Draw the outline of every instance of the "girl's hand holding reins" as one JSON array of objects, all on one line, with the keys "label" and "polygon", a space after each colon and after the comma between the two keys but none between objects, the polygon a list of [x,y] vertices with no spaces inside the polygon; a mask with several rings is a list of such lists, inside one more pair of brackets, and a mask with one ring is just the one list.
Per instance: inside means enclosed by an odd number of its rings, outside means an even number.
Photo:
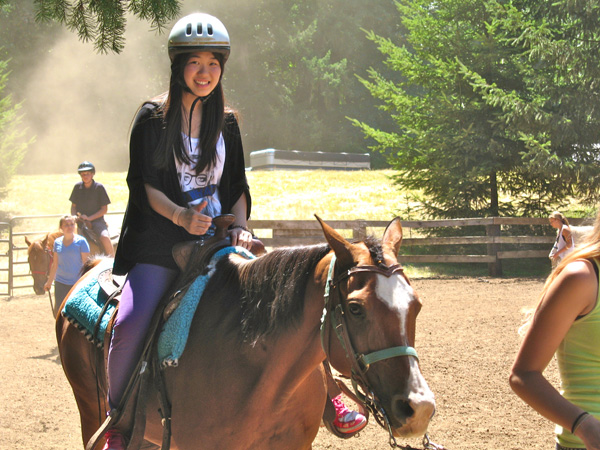
[{"label": "girl's hand holding reins", "polygon": [[232,246],[240,246],[246,249],[250,249],[252,245],[252,241],[253,237],[252,233],[244,227],[235,225],[229,230],[229,234]]},{"label": "girl's hand holding reins", "polygon": [[192,208],[186,208],[176,211],[173,216],[173,222],[178,225],[184,227],[188,233],[195,235],[204,235],[208,230],[212,223],[212,219],[210,217],[200,213],[204,209],[208,202],[204,201]]},{"label": "girl's hand holding reins", "polygon": [[585,417],[585,418],[576,429],[575,434],[578,437],[583,441],[586,446],[586,450],[600,450],[600,422],[593,415],[589,415]]},{"label": "girl's hand holding reins", "polygon": [[52,285],[52,281],[50,280],[49,280],[45,283],[44,288],[45,291],[50,291]]}]

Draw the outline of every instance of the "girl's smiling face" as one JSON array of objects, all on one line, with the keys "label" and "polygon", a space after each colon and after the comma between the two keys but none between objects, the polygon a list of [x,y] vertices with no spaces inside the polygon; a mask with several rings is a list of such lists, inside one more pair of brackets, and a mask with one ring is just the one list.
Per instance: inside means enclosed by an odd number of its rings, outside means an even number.
[{"label": "girl's smiling face", "polygon": [[219,61],[212,52],[196,52],[191,54],[185,66],[183,74],[185,83],[192,93],[185,92],[184,97],[189,96],[193,96],[192,101],[197,97],[204,97],[210,94],[215,88],[220,80],[222,69]]}]

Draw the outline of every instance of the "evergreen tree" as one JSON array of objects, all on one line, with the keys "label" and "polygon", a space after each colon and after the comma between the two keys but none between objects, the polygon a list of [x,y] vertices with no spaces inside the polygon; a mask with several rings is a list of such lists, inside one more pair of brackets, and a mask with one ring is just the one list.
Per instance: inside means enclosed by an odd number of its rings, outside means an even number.
[{"label": "evergreen tree", "polygon": [[[537,1],[493,2],[494,18],[490,26],[499,43],[511,51],[508,61],[515,72],[510,77],[522,81],[507,88],[464,64],[463,71],[473,87],[489,105],[497,105],[503,110],[500,119],[506,125],[512,139],[525,145],[521,157],[522,169],[530,178],[543,180],[540,186],[541,194],[556,201],[574,194],[593,205],[600,199],[600,111],[598,107],[600,99],[600,32],[597,27],[600,20],[600,3],[596,1],[561,0],[550,3]],[[507,192],[514,195],[519,192],[511,189]]]},{"label": "evergreen tree", "polygon": [[50,0],[35,0],[38,21],[57,21],[63,24],[69,29],[76,32],[82,41],[93,41],[97,50],[104,53],[110,51],[120,53],[124,47],[124,35],[126,24],[126,13],[131,13],[139,19],[149,21],[154,29],[161,31],[166,23],[178,16],[181,0],[132,0],[127,2],[119,1]]},{"label": "evergreen tree", "polygon": [[[440,2],[402,0],[397,3],[401,21],[407,30],[406,41],[398,45],[388,38],[372,33],[367,36],[378,44],[388,66],[398,73],[393,79],[370,69],[368,79],[360,78],[373,96],[382,102],[381,107],[397,122],[394,130],[383,130],[355,118],[352,122],[377,141],[376,150],[392,150],[390,161],[398,172],[395,180],[401,188],[422,189],[429,200],[424,203],[425,211],[436,217],[496,216],[502,214],[537,214],[565,199],[581,181],[580,175],[598,173],[593,142],[599,142],[591,135],[582,141],[571,134],[570,153],[559,149],[558,142],[552,143],[552,136],[562,142],[566,137],[559,125],[574,105],[563,105],[561,114],[550,121],[540,103],[543,98],[554,99],[548,90],[553,91],[566,102],[569,92],[546,85],[551,80],[564,79],[555,66],[543,63],[541,38],[549,36],[544,21],[536,18],[530,2],[518,5],[480,0],[451,0]],[[523,23],[531,25],[537,36],[524,47]],[[585,90],[577,71],[571,74],[571,89]],[[561,46],[574,49],[578,44],[565,41],[566,31],[561,36]],[[569,68],[574,63],[569,54],[564,51],[557,59],[566,58]],[[547,7],[547,2],[538,2],[538,12]],[[591,108],[579,119],[590,120]],[[581,52],[580,64],[590,63]],[[552,101],[546,101],[545,108],[552,106]],[[549,40],[556,44],[556,36]]]}]

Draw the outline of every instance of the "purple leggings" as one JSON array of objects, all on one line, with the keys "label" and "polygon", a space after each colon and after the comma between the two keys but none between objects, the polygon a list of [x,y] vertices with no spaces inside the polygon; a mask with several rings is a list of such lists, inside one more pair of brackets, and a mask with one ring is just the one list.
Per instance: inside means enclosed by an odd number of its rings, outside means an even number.
[{"label": "purple leggings", "polygon": [[159,302],[177,276],[178,271],[151,264],[137,264],[129,272],[122,291],[118,312],[115,321],[108,359],[109,403],[112,408],[118,406],[137,363],[142,353],[145,336],[157,306]]}]

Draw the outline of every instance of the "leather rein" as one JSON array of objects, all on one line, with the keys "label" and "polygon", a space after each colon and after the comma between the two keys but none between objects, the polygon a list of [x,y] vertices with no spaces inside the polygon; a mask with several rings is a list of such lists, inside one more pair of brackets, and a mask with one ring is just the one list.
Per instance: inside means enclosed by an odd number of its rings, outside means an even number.
[{"label": "leather rein", "polygon": [[[371,273],[380,274],[389,277],[396,274],[402,275],[406,279],[403,268],[399,263],[391,266],[357,265],[341,273],[334,278],[336,258],[334,254],[329,266],[324,296],[325,304],[320,329],[322,347],[327,356],[326,364],[329,364],[328,346],[329,342],[329,328],[333,329],[345,353],[346,358],[351,365],[351,381],[357,398],[375,418],[380,426],[388,430],[390,447],[408,450],[413,447],[404,447],[397,444],[386,412],[373,390],[367,378],[367,372],[371,364],[384,360],[396,357],[407,356],[418,358],[415,348],[410,346],[401,346],[391,347],[366,354],[356,352],[348,333],[348,328],[339,288],[340,283],[347,280],[355,273]],[[431,443],[426,433],[423,439],[424,449],[437,449],[436,444]]]}]

